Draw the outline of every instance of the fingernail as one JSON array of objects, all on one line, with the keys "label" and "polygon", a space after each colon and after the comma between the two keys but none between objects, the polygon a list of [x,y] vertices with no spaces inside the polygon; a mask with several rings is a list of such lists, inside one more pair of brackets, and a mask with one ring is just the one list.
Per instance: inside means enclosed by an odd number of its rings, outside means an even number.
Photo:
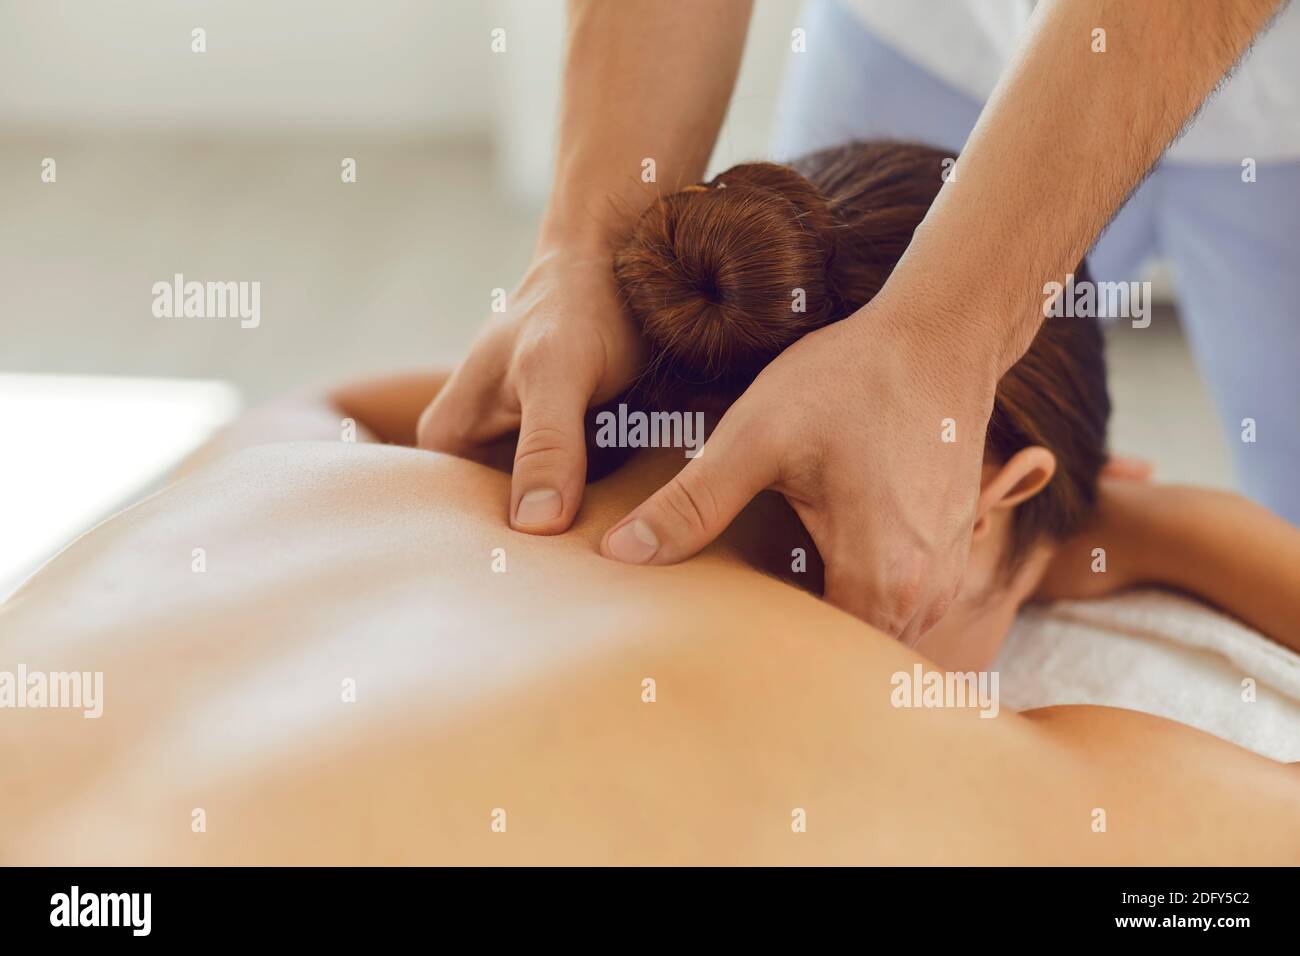
[{"label": "fingernail", "polygon": [[516,524],[528,526],[543,524],[558,518],[562,510],[562,498],[556,490],[548,488],[530,490],[522,496],[517,506],[515,518]]},{"label": "fingernail", "polygon": [[608,543],[609,552],[616,559],[627,563],[642,564],[652,559],[659,547],[659,542],[653,531],[646,522],[638,518],[623,525],[610,536]]}]

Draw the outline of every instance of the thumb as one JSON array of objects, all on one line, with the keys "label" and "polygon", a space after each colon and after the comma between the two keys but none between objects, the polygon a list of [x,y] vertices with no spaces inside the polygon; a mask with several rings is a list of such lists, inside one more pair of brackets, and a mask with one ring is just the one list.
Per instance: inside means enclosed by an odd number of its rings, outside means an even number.
[{"label": "thumb", "polygon": [[756,443],[742,444],[738,425],[729,428],[725,417],[695,459],[662,488],[609,531],[601,544],[601,552],[612,559],[635,564],[672,564],[693,556],[717,538],[738,514],[760,492],[777,481],[777,459]]},{"label": "thumb", "polygon": [[568,530],[580,505],[586,477],[586,451],[584,421],[589,395],[572,382],[549,380],[520,394],[521,414],[518,440],[512,473],[510,514],[512,528],[536,534],[555,534]]}]

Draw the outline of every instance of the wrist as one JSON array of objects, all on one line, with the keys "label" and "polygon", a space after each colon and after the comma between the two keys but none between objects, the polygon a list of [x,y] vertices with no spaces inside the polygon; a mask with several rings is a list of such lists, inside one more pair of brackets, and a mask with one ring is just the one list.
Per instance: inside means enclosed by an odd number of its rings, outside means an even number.
[{"label": "wrist", "polygon": [[998,359],[998,350],[980,328],[951,321],[952,312],[933,289],[906,289],[887,285],[872,301],[848,320],[857,322],[872,351],[888,348],[908,364],[911,378],[920,382],[930,381],[947,394],[968,398],[971,403],[990,411],[1002,371]]},{"label": "wrist", "polygon": [[653,197],[649,187],[626,177],[614,180],[599,177],[594,171],[565,167],[558,174],[539,227],[539,246],[558,246],[611,253],[627,239],[637,216]]},{"label": "wrist", "polygon": [[559,251],[587,256],[612,256],[616,243],[616,231],[590,217],[577,216],[548,209],[539,227],[533,258],[539,258],[548,253]]},{"label": "wrist", "polygon": [[917,333],[939,344],[948,342],[950,353],[994,387],[1010,367],[1026,352],[1044,318],[1041,284],[1033,275],[1017,269],[1015,259],[991,261],[989,254],[970,241],[960,229],[949,223],[939,227],[932,207],[877,298],[907,303]]}]

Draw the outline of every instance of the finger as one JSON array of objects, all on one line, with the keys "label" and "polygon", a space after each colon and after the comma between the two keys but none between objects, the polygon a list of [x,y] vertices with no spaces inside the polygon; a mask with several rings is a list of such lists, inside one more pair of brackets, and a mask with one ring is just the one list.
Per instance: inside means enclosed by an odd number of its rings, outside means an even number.
[{"label": "finger", "polygon": [[908,596],[895,593],[891,600],[888,587],[860,566],[852,562],[835,560],[826,562],[824,596],[828,602],[865,622],[890,637],[895,638],[901,633],[914,612],[915,604],[909,602]]},{"label": "finger", "polygon": [[898,635],[898,639],[907,646],[916,647],[924,635],[943,619],[956,601],[961,589],[969,559],[969,538],[965,537],[944,556],[925,562],[921,577],[920,596],[910,619]]},{"label": "finger", "polygon": [[469,456],[481,445],[518,426],[518,416],[503,406],[498,376],[482,373],[471,357],[452,377],[421,415],[417,427],[417,447],[462,456]]},{"label": "finger", "polygon": [[[830,546],[824,549],[819,542],[818,547],[825,560],[825,600],[892,637],[900,638],[921,608],[925,594],[925,562],[919,552],[914,551],[892,558],[887,564],[875,565],[862,553],[862,549]],[[871,540],[865,530],[861,537],[847,536],[852,540]]]},{"label": "finger", "polygon": [[694,459],[667,484],[615,526],[605,536],[600,549],[606,556],[626,563],[659,565],[676,563],[699,552],[720,535],[754,496],[775,482],[778,474],[777,458],[768,445],[757,441],[742,421],[725,417]]},{"label": "finger", "polygon": [[947,577],[935,576],[937,586],[928,591],[918,604],[916,610],[911,619],[899,634],[898,639],[904,644],[910,647],[916,647],[927,632],[941,621],[950,609],[955,600],[960,585],[950,583]]},{"label": "finger", "polygon": [[1152,476],[1155,467],[1150,461],[1134,457],[1122,456],[1113,456],[1107,460],[1101,471],[1103,477],[1140,481],[1148,481]]},{"label": "finger", "polygon": [[568,530],[580,506],[586,478],[586,449],[584,419],[591,393],[582,385],[556,373],[528,380],[520,395],[522,411],[511,482],[511,525],[517,530],[538,534],[554,534]]}]

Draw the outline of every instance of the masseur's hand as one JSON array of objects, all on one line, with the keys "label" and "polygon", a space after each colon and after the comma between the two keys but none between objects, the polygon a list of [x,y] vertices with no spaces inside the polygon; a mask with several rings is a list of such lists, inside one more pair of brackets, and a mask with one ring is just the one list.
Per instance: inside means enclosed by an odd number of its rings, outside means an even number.
[{"label": "masseur's hand", "polygon": [[[602,545],[607,554],[642,563],[673,563],[701,549],[761,488],[776,487],[792,502],[826,560],[828,598],[892,634],[912,639],[940,616],[959,586],[972,528],[984,436],[996,381],[1024,353],[1042,321],[1046,285],[1074,269],[1103,226],[1278,6],[1277,0],[1217,0],[1198,6],[1198,30],[1179,29],[1185,6],[1172,0],[1106,6],[1080,0],[1041,2],[945,185],[881,293],[855,316],[807,336],[776,359],[725,416],[703,451],[676,479],[612,529]],[[1106,54],[1094,53],[1086,39],[1095,35],[1099,19],[1105,19]],[[956,442],[941,441],[944,418],[956,424]]]},{"label": "masseur's hand", "polygon": [[586,475],[584,419],[588,405],[609,400],[625,387],[641,362],[639,341],[617,300],[608,247],[554,247],[539,253],[521,283],[506,299],[506,311],[490,319],[469,355],[419,420],[418,447],[472,457],[492,440],[517,429],[519,436],[513,472],[509,515],[512,527],[535,533],[558,533],[570,527],[581,501]]},{"label": "masseur's hand", "polygon": [[943,615],[957,591],[967,561],[978,493],[985,432],[997,377],[971,354],[956,354],[948,337],[924,334],[913,313],[882,295],[850,319],[809,334],[775,359],[725,415],[700,454],[667,485],[611,529],[601,545],[606,556],[637,563],[670,564],[693,555],[718,536],[757,492],[769,488],[782,492],[810,533],[825,563],[826,598],[893,636],[912,642]]},{"label": "masseur's hand", "polygon": [[554,184],[541,225],[538,255],[520,286],[508,297],[506,314],[491,321],[467,360],[422,417],[418,432],[419,446],[472,456],[487,441],[519,427],[520,433],[511,489],[510,522],[517,530],[553,534],[569,528],[579,508],[585,477],[584,416],[588,405],[614,398],[640,366],[639,341],[622,314],[612,270],[612,257],[642,210],[658,195],[700,179],[723,118],[738,69],[749,16],[750,0],[726,0],[665,10],[661,0],[570,0]]}]

